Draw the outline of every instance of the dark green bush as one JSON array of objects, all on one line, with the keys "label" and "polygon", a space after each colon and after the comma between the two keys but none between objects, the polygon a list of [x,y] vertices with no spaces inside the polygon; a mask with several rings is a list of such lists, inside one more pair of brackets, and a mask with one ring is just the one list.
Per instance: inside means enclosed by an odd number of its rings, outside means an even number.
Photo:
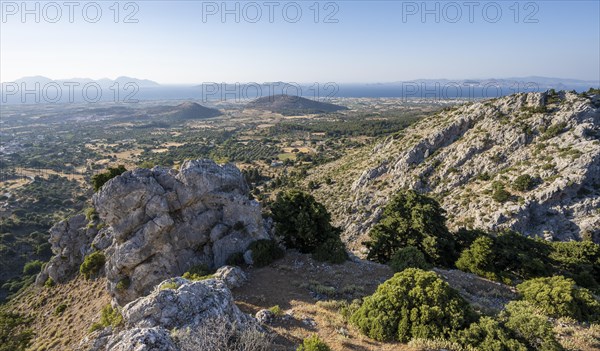
[{"label": "dark green bush", "polygon": [[339,237],[333,237],[328,239],[315,250],[312,255],[314,259],[320,261],[327,262],[335,264],[339,264],[344,262],[348,259],[348,255],[344,244]]},{"label": "dark green bush", "polygon": [[34,260],[26,263],[23,269],[23,275],[33,275],[37,274],[41,271],[43,264],[44,263],[38,260]]},{"label": "dark green bush", "polygon": [[234,266],[240,266],[244,264],[245,262],[244,257],[242,252],[237,252],[232,254],[227,258],[226,263],[227,265]]},{"label": "dark green bush", "polygon": [[578,285],[598,292],[600,289],[600,245],[587,241],[579,242],[572,241],[568,242],[555,242],[551,243],[552,251],[549,256],[554,266],[556,273],[574,279]]},{"label": "dark green bush", "polygon": [[351,317],[350,321],[360,329],[362,333],[376,340],[383,341],[397,340],[405,343],[412,338],[421,338],[428,339],[449,337],[450,333],[464,327],[472,317],[472,313],[468,304],[445,282],[438,277],[435,273],[413,268],[409,268],[395,275],[379,286],[374,294],[365,298],[363,304]]},{"label": "dark green bush", "polygon": [[492,186],[493,190],[492,197],[496,202],[503,203],[509,200],[510,200],[511,196],[512,196],[510,192],[506,191],[504,186],[502,183],[498,182],[494,182]]},{"label": "dark green bush", "polygon": [[489,279],[498,280],[499,278],[496,273],[496,269],[494,265],[494,242],[492,238],[488,237],[481,237],[476,239],[470,247],[462,252],[456,263],[456,267],[461,270],[466,272],[470,272]]},{"label": "dark green bush", "polygon": [[311,336],[304,339],[302,345],[301,345],[295,350],[298,351],[331,351],[331,348],[316,335]]},{"label": "dark green bush", "polygon": [[278,235],[281,236],[286,247],[298,249],[301,253],[312,253],[323,244],[330,239],[339,238],[340,230],[334,227],[330,224],[330,215],[322,204],[318,203],[311,195],[297,190],[292,190],[285,192],[280,192],[271,207],[272,216],[275,223],[275,228]]},{"label": "dark green bush", "polygon": [[102,252],[98,251],[90,254],[85,257],[83,262],[80,267],[80,272],[87,280],[94,276],[97,275],[104,266],[106,261],[105,255]]},{"label": "dark green bush", "polygon": [[494,319],[489,317],[483,317],[477,322],[472,324],[466,329],[456,332],[452,337],[453,341],[465,347],[473,347],[478,350],[503,351],[528,351],[527,347],[513,336],[510,330],[507,330],[501,323]]},{"label": "dark green bush", "polygon": [[383,263],[387,263],[395,252],[404,247],[413,246],[423,252],[428,262],[448,266],[453,264],[456,259],[456,253],[454,249],[454,239],[449,232],[445,224],[445,212],[441,207],[438,202],[431,198],[411,190],[404,190],[396,194],[387,204],[379,221],[369,233],[369,240],[364,243],[369,250],[368,259]]},{"label": "dark green bush", "polygon": [[254,266],[258,267],[262,267],[268,265],[272,262],[283,257],[285,253],[278,245],[274,240],[265,239],[261,239],[253,242],[249,245],[247,249],[252,251],[252,257]]},{"label": "dark green bush", "polygon": [[456,263],[456,267],[464,271],[473,273],[489,279],[503,281],[517,279],[527,279],[546,275],[552,271],[548,258],[552,249],[547,242],[531,239],[511,231],[500,233],[496,236],[481,236],[474,241],[469,248],[463,251]]},{"label": "dark green bush", "polygon": [[120,165],[116,168],[112,167],[108,167],[107,171],[105,172],[94,175],[91,179],[94,191],[98,191],[103,185],[111,179],[116,177],[127,171],[123,165]]},{"label": "dark green bush", "polygon": [[530,190],[534,187],[535,183],[534,179],[529,175],[525,174],[526,175],[521,175],[517,177],[513,183],[513,189],[523,192]]},{"label": "dark green bush", "polygon": [[429,269],[430,265],[426,260],[424,254],[419,250],[413,246],[407,246],[396,251],[389,262],[390,267],[396,272],[400,272],[408,268],[412,268]]},{"label": "dark green bush", "polygon": [[518,285],[517,289],[525,301],[529,302],[534,306],[538,308],[545,314],[552,317],[570,317],[583,322],[596,322],[600,321],[600,303],[588,289],[578,287],[573,280],[560,276],[553,277],[536,278],[524,282]]}]

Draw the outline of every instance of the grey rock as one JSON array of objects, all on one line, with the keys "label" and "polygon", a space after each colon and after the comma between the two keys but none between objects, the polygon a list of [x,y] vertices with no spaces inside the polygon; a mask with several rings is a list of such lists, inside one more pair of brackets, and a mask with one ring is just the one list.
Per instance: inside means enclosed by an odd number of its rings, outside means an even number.
[{"label": "grey rock", "polygon": [[275,316],[273,312],[269,310],[265,309],[261,309],[263,310],[259,310],[256,314],[255,317],[258,322],[262,324],[267,324],[271,322],[274,318]]},{"label": "grey rock", "polygon": [[54,255],[41,273],[36,278],[36,284],[43,285],[49,277],[58,283],[64,283],[74,276],[77,272],[86,255],[92,252],[91,244],[98,232],[95,225],[89,226],[85,214],[79,214],[62,221],[54,225],[50,230],[50,237],[49,241]]},{"label": "grey rock", "polygon": [[240,328],[256,325],[256,320],[240,311],[235,304],[230,291],[220,279],[211,279],[200,281],[191,281],[181,278],[172,278],[157,285],[149,296],[139,298],[124,306],[121,311],[124,319],[124,326],[116,330],[109,327],[94,333],[80,343],[78,350],[101,351],[175,351],[179,350],[171,335],[171,331],[177,329],[194,329],[199,328],[205,323],[218,319]]},{"label": "grey rock", "polygon": [[240,287],[246,283],[247,279],[246,275],[241,268],[237,267],[229,266],[223,266],[218,269],[214,274],[214,278],[222,280],[229,289],[232,289]]},{"label": "grey rock", "polygon": [[[109,290],[119,305],[123,305],[141,296],[149,294],[155,285],[167,278],[181,275],[195,265],[204,264],[212,268],[223,266],[231,254],[245,251],[251,242],[269,237],[261,212],[261,207],[257,202],[249,199],[248,187],[240,171],[231,164],[220,166],[208,159],[184,162],[179,171],[157,167],[151,169],[136,169],[109,180],[92,199],[101,219],[110,227],[101,233],[111,234],[110,245],[106,247],[109,239],[95,239],[104,250],[107,257],[106,272]],[[118,282],[127,277],[131,283],[128,289],[115,289]]]},{"label": "grey rock", "polygon": [[253,257],[252,254],[252,250],[248,250],[243,254],[244,262],[248,265],[253,265],[254,263]]}]

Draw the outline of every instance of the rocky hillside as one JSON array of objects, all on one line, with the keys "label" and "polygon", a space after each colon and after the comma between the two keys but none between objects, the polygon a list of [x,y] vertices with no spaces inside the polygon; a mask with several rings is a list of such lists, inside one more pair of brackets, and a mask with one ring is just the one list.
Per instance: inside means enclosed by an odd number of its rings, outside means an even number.
[{"label": "rocky hillside", "polygon": [[339,160],[318,169],[307,179],[317,181],[321,187],[313,192],[331,211],[337,224],[343,228],[346,241],[355,249],[360,249],[360,243],[380,215],[386,202],[398,189],[406,187],[430,194],[439,200],[447,212],[449,228],[467,227],[494,230],[510,228],[527,235],[566,240],[590,236],[600,241],[600,96],[584,97],[568,92],[560,92],[553,95],[542,93],[518,94],[502,98],[472,103],[452,108],[422,120],[413,126],[382,141],[373,147],[353,152]]},{"label": "rocky hillside", "polygon": [[285,115],[302,114],[315,114],[333,112],[348,109],[345,107],[333,104],[312,100],[297,96],[283,95],[275,95],[259,98],[247,104],[245,108],[258,110],[269,111]]}]

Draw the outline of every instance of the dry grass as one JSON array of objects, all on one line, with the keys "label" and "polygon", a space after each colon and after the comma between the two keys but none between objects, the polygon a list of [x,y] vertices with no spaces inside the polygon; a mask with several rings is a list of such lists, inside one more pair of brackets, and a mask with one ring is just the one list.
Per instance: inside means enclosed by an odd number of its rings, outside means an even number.
[{"label": "dry grass", "polygon": [[[7,307],[23,314],[34,316],[34,321],[31,327],[34,331],[35,336],[29,350],[42,351],[61,350],[59,351],[73,350],[81,340],[86,336],[91,325],[99,319],[101,308],[111,301],[106,288],[106,281],[102,279],[91,281],[79,278],[63,285],[58,284],[49,288],[32,286],[8,303]],[[60,313],[56,313],[57,308],[62,309],[61,305],[68,306]]]}]

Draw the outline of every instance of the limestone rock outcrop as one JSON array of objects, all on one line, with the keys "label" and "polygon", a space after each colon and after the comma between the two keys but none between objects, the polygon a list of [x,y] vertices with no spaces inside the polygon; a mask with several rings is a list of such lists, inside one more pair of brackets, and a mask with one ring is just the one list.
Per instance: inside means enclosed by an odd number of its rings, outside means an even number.
[{"label": "limestone rock outcrop", "polygon": [[[36,279],[36,284],[41,285],[49,278],[58,283],[64,283],[73,277],[78,271],[84,257],[92,251],[91,246],[94,239],[99,233],[95,225],[88,225],[90,222],[84,214],[78,214],[70,218],[62,221],[54,225],[50,230],[50,237],[49,241],[54,255]],[[107,236],[105,229],[99,231],[102,237]]]},{"label": "limestone rock outcrop", "polygon": [[106,273],[109,283],[109,289],[120,306],[150,292],[156,284],[167,278],[181,275],[195,265],[202,264],[212,268],[223,266],[230,254],[243,253],[251,242],[269,237],[263,220],[259,203],[249,199],[249,191],[243,175],[234,165],[228,164],[220,166],[208,159],[184,162],[179,171],[156,167],[152,169],[138,169],[127,172],[110,180],[93,197],[93,203],[101,220],[110,227],[113,238],[112,244],[104,251],[107,258]]},{"label": "limestone rock outcrop", "polygon": [[[323,185],[313,194],[328,207],[336,224],[344,229],[343,238],[356,252],[362,248],[360,244],[379,217],[389,198],[401,188],[410,188],[437,198],[447,212],[449,228],[468,227],[494,231],[506,228],[518,231],[525,235],[565,240],[577,239],[590,235],[596,242],[600,241],[600,120],[600,107],[597,97],[585,97],[569,92],[559,92],[554,95],[543,93],[522,93],[496,99],[474,102],[446,109],[382,141],[374,147],[352,152],[346,157],[316,169],[308,179],[323,184],[326,177],[334,180],[332,185]],[[521,175],[529,175],[534,181],[531,189],[523,190],[515,187],[515,180]],[[507,201],[498,201],[493,198],[494,188],[501,185],[512,195]]]},{"label": "limestone rock outcrop", "polygon": [[175,329],[193,329],[201,328],[206,322],[216,318],[238,328],[245,328],[256,322],[253,318],[241,312],[235,304],[230,291],[222,280],[216,279],[209,279],[201,281],[191,281],[181,278],[172,278],[157,285],[149,295],[137,299],[129,303],[122,308],[123,324],[116,331],[109,327],[94,333],[82,341],[78,349],[82,351],[175,351],[179,350],[176,343],[171,336],[171,331]]}]

